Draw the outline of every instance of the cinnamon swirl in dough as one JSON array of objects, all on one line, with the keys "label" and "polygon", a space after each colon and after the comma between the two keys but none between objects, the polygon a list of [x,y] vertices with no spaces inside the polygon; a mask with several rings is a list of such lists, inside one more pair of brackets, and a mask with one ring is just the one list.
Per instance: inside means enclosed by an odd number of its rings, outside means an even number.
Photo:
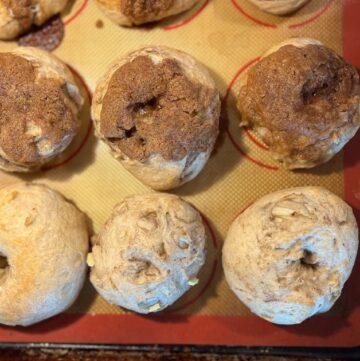
[{"label": "cinnamon swirl in dough", "polygon": [[64,9],[68,2],[68,0],[0,0],[0,39],[13,39],[30,29],[32,25],[41,25],[53,16],[59,13]]},{"label": "cinnamon swirl in dough", "polygon": [[89,257],[88,265],[92,266],[90,280],[100,294],[109,302],[140,313],[147,313],[160,311],[173,303],[188,290],[197,283],[197,275],[205,260],[206,235],[200,214],[190,205],[176,196],[168,194],[152,193],[144,195],[129,197],[116,206],[110,218],[93,241],[92,253]]},{"label": "cinnamon swirl in dough", "polygon": [[98,84],[93,98],[92,113],[97,136],[110,146],[113,156],[119,159],[123,166],[146,185],[159,190],[171,189],[191,180],[200,173],[208,159],[214,146],[218,133],[220,110],[220,98],[214,82],[206,68],[189,55],[177,50],[159,46],[144,48],[131,53],[115,62]]},{"label": "cinnamon swirl in dough", "polygon": [[112,21],[119,25],[130,26],[138,25],[159,20],[174,15],[178,14],[187,10],[194,6],[200,0],[123,0],[96,0],[99,7]]},{"label": "cinnamon swirl in dough", "polygon": [[88,231],[85,216],[72,204],[66,200],[57,192],[45,186],[21,183],[7,187],[0,190],[0,323],[13,326],[18,325],[27,326],[51,317],[67,309],[77,297],[82,287],[86,274],[86,255],[88,247]]},{"label": "cinnamon swirl in dough", "polygon": [[358,228],[351,208],[337,196],[322,188],[316,187],[304,187],[279,191],[265,196],[246,209],[232,224],[226,238],[223,250],[223,265],[226,279],[230,287],[243,303],[249,307],[252,312],[271,322],[279,324],[297,324],[316,314],[328,311],[339,297],[343,287],[353,268],[358,248]]},{"label": "cinnamon swirl in dough", "polygon": [[310,0],[248,0],[251,2],[259,8],[264,11],[272,14],[279,15],[284,15],[292,13],[300,8],[306,3]]},{"label": "cinnamon swirl in dough", "polygon": [[275,158],[285,167],[290,169],[301,168],[310,168],[326,162],[342,149],[347,142],[355,135],[360,125],[360,90],[359,75],[355,67],[346,63],[343,59],[332,50],[324,46],[318,41],[312,39],[292,38],[270,49],[261,60],[248,71],[241,81],[238,103],[238,107],[241,113],[241,125],[254,129],[269,147]]},{"label": "cinnamon swirl in dough", "polygon": [[0,120],[0,169],[12,172],[25,172],[37,170],[43,165],[54,159],[66,149],[78,132],[80,125],[79,112],[83,102],[83,98],[71,72],[58,58],[40,49],[24,47],[20,47],[11,52],[0,54],[0,101],[1,105]]}]

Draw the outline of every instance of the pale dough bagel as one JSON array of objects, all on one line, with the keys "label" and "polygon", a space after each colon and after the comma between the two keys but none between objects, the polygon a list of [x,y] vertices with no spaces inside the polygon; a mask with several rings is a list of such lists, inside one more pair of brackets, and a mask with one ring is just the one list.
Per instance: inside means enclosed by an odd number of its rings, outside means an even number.
[{"label": "pale dough bagel", "polygon": [[200,214],[190,205],[176,196],[168,194],[152,193],[127,198],[116,206],[111,216],[99,233],[93,240],[92,254],[88,256],[88,264],[92,267],[90,280],[101,296],[109,302],[139,313],[147,313],[160,311],[172,304],[188,290],[197,283],[197,275],[205,260],[206,235]]},{"label": "pale dough bagel", "polygon": [[178,50],[158,46],[142,48],[117,60],[100,80],[97,85],[92,104],[92,114],[97,136],[110,146],[113,155],[127,169],[142,182],[154,189],[163,190],[174,188],[191,180],[199,174],[208,160],[217,138],[220,113],[220,98],[214,82],[207,69],[191,56]]},{"label": "pale dough bagel", "polygon": [[157,21],[167,17],[181,13],[193,7],[200,0],[153,0],[149,1],[137,0],[95,0],[101,10],[115,23],[119,25],[128,26],[140,25],[145,23]]},{"label": "pale dough bagel", "polygon": [[289,14],[297,10],[303,6],[303,5],[309,1],[310,0],[248,0],[255,5],[263,11],[273,14],[278,15],[284,15]]},{"label": "pale dough bagel", "polygon": [[53,55],[43,50],[29,47],[19,47],[11,52],[5,53],[0,53],[0,87],[5,90],[0,93],[0,100],[2,107],[0,115],[0,168],[10,172],[26,172],[38,170],[41,166],[53,160],[65,150],[77,134],[80,127],[79,113],[83,103],[83,97],[71,72],[63,62]]},{"label": "pale dough bagel", "polygon": [[337,196],[320,187],[304,187],[279,191],[265,196],[246,209],[232,224],[228,232],[223,249],[223,266],[227,282],[237,297],[257,315],[271,322],[279,324],[297,324],[316,314],[328,311],[339,297],[343,287],[353,268],[358,248],[358,228],[351,208]]},{"label": "pale dough bagel", "polygon": [[0,253],[1,257],[0,282],[0,323],[13,326],[18,325],[26,326],[36,323],[60,313],[69,307],[76,299],[82,287],[86,273],[86,256],[88,248],[88,231],[85,216],[73,205],[64,199],[60,194],[46,186],[20,183],[6,187],[0,190]]},{"label": "pale dough bagel", "polygon": [[64,9],[68,2],[68,0],[0,0],[0,39],[13,39],[30,29],[33,24],[37,25],[41,25],[53,16],[59,13]]},{"label": "pale dough bagel", "polygon": [[311,168],[326,162],[336,155],[356,133],[360,126],[360,86],[359,75],[355,67],[345,62],[343,58],[317,40],[305,38],[291,38],[271,48],[240,80],[240,88],[237,105],[241,115],[241,125],[254,129],[268,146],[272,152],[273,157],[287,169]]}]

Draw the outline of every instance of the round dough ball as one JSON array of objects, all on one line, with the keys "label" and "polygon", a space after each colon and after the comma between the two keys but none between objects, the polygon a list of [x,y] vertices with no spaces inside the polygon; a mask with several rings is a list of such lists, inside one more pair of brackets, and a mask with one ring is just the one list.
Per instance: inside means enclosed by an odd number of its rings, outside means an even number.
[{"label": "round dough ball", "polygon": [[350,139],[355,135],[360,125],[360,88],[359,75],[355,67],[346,63],[343,59],[332,50],[324,46],[317,40],[302,38],[294,38],[285,41],[269,50],[261,60],[251,68],[241,80],[238,103],[238,107],[241,113],[241,125],[254,129],[269,147],[275,159],[288,169],[305,168],[310,168],[326,162],[339,152]]},{"label": "round dough ball", "polygon": [[248,0],[262,10],[269,13],[277,15],[284,15],[292,13],[300,8],[308,2],[310,0]]},{"label": "round dough ball", "polygon": [[82,287],[86,273],[86,256],[88,248],[88,230],[85,217],[75,206],[66,200],[57,192],[45,186],[21,183],[0,189],[0,323],[13,326],[18,325],[26,326],[36,323],[60,313],[67,309],[76,299]]},{"label": "round dough ball", "polygon": [[79,131],[80,125],[79,113],[83,102],[83,98],[71,72],[57,57],[43,50],[29,47],[20,47],[11,52],[0,54],[0,86],[2,90],[0,94],[1,111],[0,116],[0,168],[10,172],[26,172],[38,170],[43,165],[53,160],[65,150]]},{"label": "round dough ball", "polygon": [[0,0],[0,39],[13,39],[30,29],[32,25],[41,25],[53,16],[59,13],[64,9],[68,2],[68,0]]},{"label": "round dough ball", "polygon": [[220,98],[214,82],[206,68],[191,56],[178,50],[158,46],[143,48],[131,53],[115,62],[99,82],[93,98],[92,113],[97,136],[110,146],[113,156],[120,160],[121,164],[143,183],[154,189],[161,190],[172,189],[195,178],[204,167],[213,149],[218,134],[220,111]]},{"label": "round dough ball", "polygon": [[273,323],[286,325],[297,324],[316,314],[328,311],[339,297],[343,287],[353,268],[358,248],[358,228],[351,208],[337,196],[320,187],[304,187],[279,191],[265,196],[246,209],[232,224],[227,235],[223,250],[223,266],[227,282],[237,297],[257,315]]},{"label": "round dough ball", "polygon": [[205,260],[206,235],[200,214],[190,205],[175,195],[151,193],[128,198],[116,206],[110,218],[93,241],[92,253],[89,257],[88,265],[92,266],[90,280],[99,293],[111,304],[115,304],[136,312],[145,314],[160,311],[172,304],[188,290],[197,283],[197,275]]},{"label": "round dough ball", "polygon": [[137,0],[95,0],[101,10],[116,24],[126,26],[133,26],[160,20],[167,17],[181,13],[193,7],[200,0],[153,0],[149,1]]}]

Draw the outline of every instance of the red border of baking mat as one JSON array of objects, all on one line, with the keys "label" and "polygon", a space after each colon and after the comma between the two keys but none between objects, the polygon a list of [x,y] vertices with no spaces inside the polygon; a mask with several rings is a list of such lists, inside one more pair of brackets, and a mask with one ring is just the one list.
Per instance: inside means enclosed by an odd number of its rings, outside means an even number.
[{"label": "red border of baking mat", "polygon": [[[251,346],[360,346],[360,268],[359,260],[346,287],[346,309],[348,310],[346,318],[321,316],[316,317],[296,326],[279,326],[273,325],[256,317],[202,316],[180,316],[158,315],[145,317],[132,314],[124,315],[81,315],[63,314],[29,328],[20,328],[0,327],[0,342],[30,342],[128,344],[199,344]],[[350,0],[343,0],[343,37],[344,55],[346,59],[356,65],[360,70],[360,25],[360,1]],[[346,199],[354,208],[360,222],[360,132],[357,137],[347,146],[344,154],[345,162],[345,191]]]}]

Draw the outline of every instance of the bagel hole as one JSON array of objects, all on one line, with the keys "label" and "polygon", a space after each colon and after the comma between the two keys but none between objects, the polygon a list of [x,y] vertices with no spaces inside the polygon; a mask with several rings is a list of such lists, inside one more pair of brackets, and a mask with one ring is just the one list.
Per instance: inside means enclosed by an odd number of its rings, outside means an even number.
[{"label": "bagel hole", "polygon": [[132,110],[132,116],[137,119],[140,119],[146,117],[152,116],[153,112],[154,112],[159,109],[160,109],[160,107],[158,103],[158,100],[155,96],[148,101],[144,102],[139,102],[134,104]]},{"label": "bagel hole", "polygon": [[3,275],[4,276],[5,273],[9,267],[9,265],[7,257],[3,255],[0,255],[0,279]]},{"label": "bagel hole", "polygon": [[316,255],[308,250],[304,250],[303,252],[303,256],[300,260],[301,265],[308,268],[316,269],[318,266],[318,264],[316,260]]},{"label": "bagel hole", "polygon": [[124,132],[126,138],[130,138],[134,136],[136,132],[137,131],[135,126],[133,126],[133,127],[129,129],[125,129]]},{"label": "bagel hole", "polygon": [[6,256],[0,255],[0,269],[7,269],[5,268],[9,267],[8,261]]}]

